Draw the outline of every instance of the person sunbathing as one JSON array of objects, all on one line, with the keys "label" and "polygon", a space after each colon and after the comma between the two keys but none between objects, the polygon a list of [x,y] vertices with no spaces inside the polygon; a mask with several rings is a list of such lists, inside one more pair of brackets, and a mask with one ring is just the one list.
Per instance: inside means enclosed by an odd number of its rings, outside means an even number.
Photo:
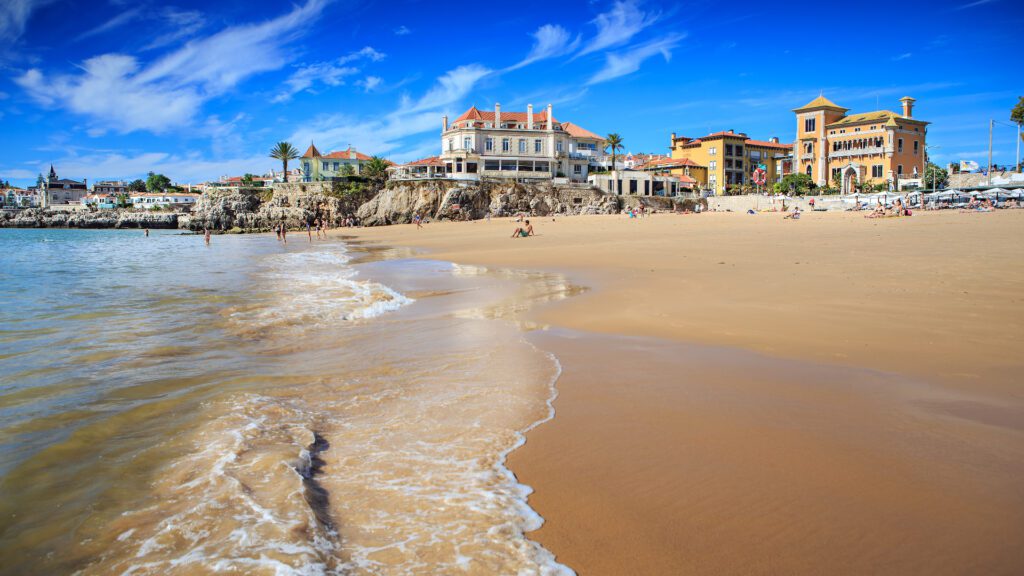
[{"label": "person sunbathing", "polygon": [[784,216],[784,219],[800,219],[801,212],[800,211],[799,207],[794,207],[793,211],[790,213]]},{"label": "person sunbathing", "polygon": [[526,237],[535,235],[533,227],[529,220],[525,220],[525,226],[516,228],[511,238]]}]

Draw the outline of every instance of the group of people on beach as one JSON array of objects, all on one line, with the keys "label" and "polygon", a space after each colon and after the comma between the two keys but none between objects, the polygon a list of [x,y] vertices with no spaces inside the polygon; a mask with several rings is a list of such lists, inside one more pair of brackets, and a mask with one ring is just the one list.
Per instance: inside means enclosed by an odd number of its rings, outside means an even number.
[{"label": "group of people on beach", "polygon": [[888,208],[879,200],[877,207],[869,214],[865,215],[865,218],[881,218],[900,217],[911,216],[912,214],[911,210],[904,204],[901,198],[896,198],[891,208]]}]

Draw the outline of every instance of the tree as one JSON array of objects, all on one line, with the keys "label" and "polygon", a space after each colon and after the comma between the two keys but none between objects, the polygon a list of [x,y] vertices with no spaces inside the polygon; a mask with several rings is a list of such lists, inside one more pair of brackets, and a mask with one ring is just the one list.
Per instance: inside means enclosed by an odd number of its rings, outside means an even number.
[{"label": "tree", "polygon": [[288,165],[289,160],[296,159],[300,157],[297,149],[290,143],[286,141],[280,141],[270,150],[270,157],[277,159],[282,161],[284,177],[284,181],[287,181]]},{"label": "tree", "polygon": [[378,156],[373,156],[363,167],[362,172],[368,179],[379,187],[383,185],[388,178],[387,168],[389,167],[388,161]]},{"label": "tree", "polygon": [[802,173],[785,174],[781,183],[781,188],[784,193],[791,193],[799,195],[804,194],[813,189],[814,185],[812,179],[809,175]]},{"label": "tree", "polygon": [[606,136],[606,146],[611,150],[612,158],[611,171],[617,170],[616,169],[617,152],[623,148],[623,139],[618,133],[611,133]]},{"label": "tree", "polygon": [[157,174],[153,172],[149,172],[145,185],[146,190],[150,192],[162,192],[170,186],[171,182],[169,178],[161,174]]},{"label": "tree", "polygon": [[1012,110],[1010,115],[1010,119],[1019,126],[1024,124],[1024,96],[1021,96],[1019,101],[1016,105]]},{"label": "tree", "polygon": [[146,182],[140,179],[137,179],[128,184],[127,189],[132,192],[145,192],[147,188]]},{"label": "tree", "polygon": [[355,174],[355,170],[351,164],[347,163],[343,165],[341,172],[342,176],[346,177],[350,177]]},{"label": "tree", "polygon": [[245,173],[241,179],[241,185],[244,187],[254,187],[254,175],[250,173]]},{"label": "tree", "polygon": [[923,187],[932,188],[934,182],[934,188],[936,189],[945,187],[949,176],[947,171],[939,166],[930,162],[929,161],[924,172],[924,178]]}]

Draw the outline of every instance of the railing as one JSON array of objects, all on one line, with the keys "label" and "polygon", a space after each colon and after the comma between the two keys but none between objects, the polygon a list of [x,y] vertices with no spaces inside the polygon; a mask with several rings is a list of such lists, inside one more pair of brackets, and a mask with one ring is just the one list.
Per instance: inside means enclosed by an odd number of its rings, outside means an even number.
[{"label": "railing", "polygon": [[839,150],[830,152],[829,156],[833,158],[839,158],[863,155],[871,155],[882,154],[886,151],[884,147],[866,147],[864,148],[854,148],[847,150]]},{"label": "railing", "polygon": [[800,155],[799,159],[803,161],[804,160],[813,160],[814,158],[814,154],[813,152],[811,153],[804,153]]}]

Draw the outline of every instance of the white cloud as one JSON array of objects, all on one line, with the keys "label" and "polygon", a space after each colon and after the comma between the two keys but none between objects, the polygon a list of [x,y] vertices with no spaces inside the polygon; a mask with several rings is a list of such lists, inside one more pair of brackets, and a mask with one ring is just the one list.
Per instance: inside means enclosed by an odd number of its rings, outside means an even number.
[{"label": "white cloud", "polygon": [[607,53],[605,66],[587,81],[587,86],[611,80],[637,71],[645,60],[660,53],[668,63],[671,58],[671,52],[685,36],[681,35],[671,35],[632,48],[622,53]]},{"label": "white cloud", "polygon": [[655,23],[660,17],[660,13],[652,13],[644,11],[637,0],[617,0],[609,11],[598,15],[592,22],[598,29],[596,36],[589,42],[577,56],[580,56],[627,43],[637,34]]},{"label": "white cloud", "polygon": [[351,66],[344,66],[344,64],[364,59],[374,62],[384,59],[386,55],[368,46],[359,50],[343,56],[332,62],[323,62],[300,66],[285,82],[288,87],[273,98],[273,102],[280,103],[289,101],[295,94],[312,88],[317,82],[328,86],[338,86],[344,84],[344,77],[358,73],[361,69]]},{"label": "white cloud", "polygon": [[575,50],[579,46],[580,40],[578,36],[574,39],[566,29],[558,25],[546,24],[537,29],[532,35],[534,39],[534,44],[529,54],[523,60],[506,70],[514,70],[541,60],[564,55]]},{"label": "white cloud", "polygon": [[144,6],[136,6],[136,7],[123,11],[113,17],[102,24],[83,33],[76,38],[76,40],[82,40],[87,38],[105,33],[122,26],[140,17],[143,14]]},{"label": "white cloud", "polygon": [[907,52],[909,53],[903,53],[898,55],[891,58],[892,61],[899,61],[907,59],[911,57],[912,53]]},{"label": "white cloud", "polygon": [[[463,102],[478,82],[493,72],[477,64],[459,66],[439,77],[435,85],[418,99],[403,97],[397,107],[388,114],[363,117],[342,114],[324,115],[303,123],[301,128],[289,137],[288,141],[305,143],[312,141],[325,148],[335,147],[343,148],[351,144],[367,154],[387,155],[397,160],[403,160],[424,155],[424,151],[434,154],[439,153],[440,145],[436,133],[440,128],[442,114],[453,113],[452,107]],[[435,132],[425,140],[408,141],[427,132]]]},{"label": "white cloud", "polygon": [[24,33],[25,27],[33,11],[52,2],[54,0],[3,0],[0,4],[0,42],[5,43],[16,41]]},{"label": "white cloud", "polygon": [[151,50],[164,47],[193,36],[205,25],[205,20],[201,12],[180,10],[173,7],[164,7],[157,16],[164,21],[169,31],[164,34],[155,37],[150,43],[143,47],[143,50]]},{"label": "white cloud", "polygon": [[988,4],[993,2],[997,0],[978,0],[971,2],[956,7],[952,10],[962,10]]},{"label": "white cloud", "polygon": [[309,0],[305,5],[295,7],[287,14],[261,23],[229,27],[211,36],[193,41],[144,67],[132,56],[121,54],[106,54],[84,61],[80,74],[45,76],[39,69],[30,69],[14,80],[43,105],[61,106],[91,119],[93,133],[111,130],[125,133],[143,129],[157,133],[191,124],[204,102],[231,89],[248,77],[282,67],[291,58],[286,46],[306,31],[310,20],[318,16],[326,0]]},{"label": "white cloud", "polygon": [[402,25],[395,29],[394,30],[394,34],[400,36],[411,34],[412,31],[407,27]]},{"label": "white cloud", "polygon": [[363,80],[358,81],[357,84],[363,87],[365,92],[369,92],[373,91],[379,87],[383,82],[382,78],[374,76],[368,76]]}]

